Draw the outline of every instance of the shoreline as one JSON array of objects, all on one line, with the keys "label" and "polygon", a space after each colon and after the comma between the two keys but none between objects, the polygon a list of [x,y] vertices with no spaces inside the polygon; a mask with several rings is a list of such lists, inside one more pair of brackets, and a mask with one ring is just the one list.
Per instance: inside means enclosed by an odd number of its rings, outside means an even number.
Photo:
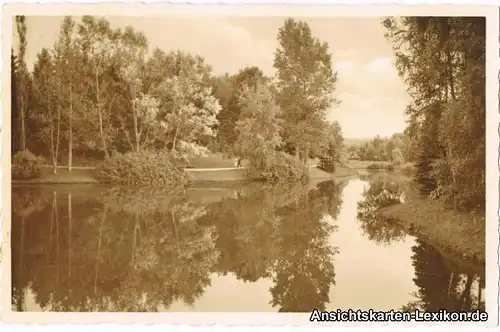
[{"label": "shoreline", "polygon": [[[462,265],[466,265],[477,271],[478,265],[485,265],[485,221],[484,216],[479,217],[444,209],[438,202],[422,199],[416,199],[407,203],[395,205],[383,208],[377,212],[388,222],[394,223],[403,228],[407,234],[416,236],[421,239],[428,245],[440,252],[442,256],[452,261],[458,261]],[[75,169],[70,173],[62,169],[57,174],[47,173],[38,179],[19,181],[21,180],[12,180],[10,184],[16,186],[59,185],[106,185],[99,182],[94,176],[92,170],[86,169]],[[244,174],[244,168],[220,169],[213,169],[185,169],[190,174],[196,173],[199,177],[190,179],[189,184],[209,185],[215,183],[232,183],[251,182]],[[353,176],[360,176],[345,166],[339,166],[334,173],[325,172],[315,167],[311,168],[310,184],[331,180],[340,180]]]},{"label": "shoreline", "polygon": [[475,268],[479,265],[485,265],[486,258],[485,245],[485,216],[476,216],[445,209],[439,202],[434,202],[430,200],[419,199],[415,201],[395,205],[379,209],[378,214],[389,222],[395,223],[404,229],[408,234],[416,236],[435,249],[440,252],[443,257],[452,258]]},{"label": "shoreline", "polygon": [[[93,168],[75,168],[70,172],[65,168],[59,168],[57,174],[52,174],[52,169],[44,168],[40,178],[27,180],[17,180],[11,179],[11,185],[51,185],[62,184],[66,185],[71,184],[75,185],[86,184],[102,184],[94,177]],[[235,181],[249,181],[245,173],[246,168],[189,168],[184,170],[190,177],[189,182],[193,183],[204,182]],[[342,166],[338,166],[334,173],[329,173],[314,166],[310,167],[310,180],[324,179],[324,180],[340,178],[351,175],[356,175],[349,168]]]}]

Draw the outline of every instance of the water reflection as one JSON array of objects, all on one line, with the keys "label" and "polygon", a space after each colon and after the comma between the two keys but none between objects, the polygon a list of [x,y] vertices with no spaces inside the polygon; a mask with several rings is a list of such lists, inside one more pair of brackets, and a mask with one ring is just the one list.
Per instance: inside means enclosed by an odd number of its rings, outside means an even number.
[{"label": "water reflection", "polygon": [[[120,190],[91,187],[81,191],[43,188],[13,188],[13,241],[12,252],[13,304],[14,310],[24,310],[26,293],[28,288],[40,310],[63,311],[150,311],[167,310],[173,302],[181,301],[187,305],[193,304],[211,284],[211,277],[214,272],[223,275],[234,273],[240,281],[255,282],[262,278],[273,278],[275,285],[271,288],[273,307],[287,311],[311,310],[317,306],[325,306],[329,285],[333,283],[333,256],[336,250],[327,246],[326,239],[334,229],[323,217],[340,206],[340,186],[333,183],[308,192],[306,187],[282,188],[253,185],[243,187],[215,203],[204,205],[191,198],[191,192],[160,192],[149,189]],[[302,298],[305,285],[314,291],[306,302]]]},{"label": "water reflection", "polygon": [[416,299],[403,306],[403,310],[412,310],[417,309],[429,311],[437,311],[440,309],[446,309],[449,311],[469,311],[477,309],[485,310],[484,286],[484,272],[471,267],[467,268],[458,265],[450,259],[446,259],[430,247],[417,239],[417,244],[413,248],[413,254],[412,258],[415,269],[415,276],[414,281],[418,288],[418,290],[412,294]]},{"label": "water reflection", "polygon": [[[484,310],[485,306],[484,290],[485,286],[484,267],[470,266],[451,257],[445,257],[420,239],[416,238],[415,243],[412,247],[412,264],[415,270],[413,281],[418,289],[411,294],[415,299],[402,306],[401,310],[410,311],[417,309],[428,311],[438,311],[443,308],[452,311],[469,311],[477,309]],[[408,236],[400,226],[383,218],[376,213],[377,209],[396,204],[404,203],[405,194],[408,189],[409,180],[377,175],[370,178],[368,188],[364,191],[362,199],[358,203],[358,220],[363,231],[371,241],[384,245],[404,241]]]},{"label": "water reflection", "polygon": [[362,198],[357,204],[358,208],[357,216],[364,234],[366,234],[369,239],[381,244],[390,245],[394,243],[403,241],[406,237],[405,231],[397,225],[387,220],[376,212],[380,209],[395,204],[401,204],[405,185],[404,179],[396,179],[383,174],[373,174],[363,193]]},{"label": "water reflection", "polygon": [[[397,278],[390,262],[376,259],[379,252],[374,250],[362,252],[366,259],[379,263],[367,264],[355,259],[362,248],[347,244],[370,242],[384,245],[388,254],[400,250],[394,243],[410,241],[404,231],[392,229],[393,225],[359,216],[360,234],[356,227],[356,204],[363,197],[355,190],[344,190],[345,186],[359,185],[359,180],[351,183],[330,181],[307,187],[284,188],[254,184],[216,188],[191,188],[177,192],[164,192],[146,188],[130,190],[86,186],[70,187],[13,187],[12,259],[13,311],[261,311],[308,312],[315,308],[333,310],[354,299],[360,308],[363,304],[376,308],[380,303],[361,300],[385,281]],[[402,257],[415,272],[415,279],[405,278],[401,292],[414,293],[415,299],[409,304],[403,300],[394,302],[404,308],[414,307],[439,308],[460,303],[462,307],[484,304],[473,290],[484,289],[483,279],[474,276],[470,284],[463,278],[468,273],[459,265],[451,265],[438,254],[417,240],[412,256]],[[337,277],[362,279],[374,286],[344,295],[337,289],[348,286],[344,283],[338,284]],[[430,271],[422,268],[431,269],[448,281],[446,285],[425,277]],[[223,299],[232,301],[229,306]],[[448,297],[443,297],[444,288]],[[394,294],[395,300],[402,297]]]}]

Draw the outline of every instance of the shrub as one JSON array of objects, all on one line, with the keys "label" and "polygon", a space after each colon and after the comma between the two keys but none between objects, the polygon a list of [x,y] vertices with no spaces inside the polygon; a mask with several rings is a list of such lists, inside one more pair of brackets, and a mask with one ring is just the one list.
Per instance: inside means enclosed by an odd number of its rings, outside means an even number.
[{"label": "shrub", "polygon": [[170,152],[164,152],[143,151],[139,152],[131,152],[123,154],[118,154],[104,161],[97,169],[97,178],[100,182],[127,185],[142,185],[146,184],[163,185],[181,185],[187,183],[187,176],[184,170],[186,165],[185,158]]},{"label": "shrub", "polygon": [[402,203],[404,197],[402,185],[384,178],[378,178],[370,181],[370,186],[363,194],[363,199],[358,204],[358,217],[361,218],[371,219],[376,218],[376,214],[379,209],[393,205]]},{"label": "shrub", "polygon": [[382,170],[384,169],[383,164],[379,163],[372,163],[368,165],[367,164],[366,169],[371,170]]},{"label": "shrub", "polygon": [[39,178],[41,174],[41,167],[40,167],[43,163],[43,158],[39,157],[27,150],[25,151],[21,151],[17,153],[13,156],[12,165],[12,178],[15,179],[25,180],[30,179]]},{"label": "shrub", "polygon": [[372,163],[368,165],[367,165],[366,169],[368,170],[379,171],[385,170],[388,171],[392,171],[395,169],[395,165],[392,163],[376,162],[378,163]]},{"label": "shrub", "polygon": [[302,164],[293,157],[283,152],[278,152],[267,161],[267,165],[263,168],[258,168],[251,164],[248,175],[251,179],[264,181],[274,183],[291,184],[299,182],[306,183],[309,178],[307,171]]},{"label": "shrub", "polygon": [[320,157],[320,161],[318,167],[318,168],[323,170],[327,172],[334,173],[335,171],[335,162],[334,158],[330,156],[325,156],[327,157]]}]

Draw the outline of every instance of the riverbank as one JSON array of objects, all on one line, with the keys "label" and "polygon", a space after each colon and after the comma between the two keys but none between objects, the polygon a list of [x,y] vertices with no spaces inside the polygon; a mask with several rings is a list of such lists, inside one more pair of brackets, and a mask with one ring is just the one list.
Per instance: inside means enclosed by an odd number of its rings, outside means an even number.
[{"label": "riverbank", "polygon": [[26,180],[16,180],[12,179],[11,183],[14,184],[92,184],[99,183],[94,174],[95,170],[93,167],[75,167],[69,173],[67,166],[61,166],[57,168],[57,172],[55,175],[52,167],[41,167],[41,174],[39,178]]},{"label": "riverbank", "polygon": [[384,161],[371,161],[351,160],[347,161],[348,166],[355,170],[364,171],[400,171],[406,174],[412,174],[414,171],[414,167],[413,163],[409,162],[402,164],[396,164],[392,162]]},{"label": "riverbank", "polygon": [[428,199],[423,199],[416,197],[403,204],[394,205],[378,210],[381,216],[399,224],[403,227],[410,233],[417,235],[434,247],[439,250],[472,262],[481,264],[485,264],[485,216],[484,212],[480,214],[459,213],[453,210],[445,209],[439,202]]},{"label": "riverbank", "polygon": [[[40,177],[36,179],[24,180],[12,180],[11,184],[84,184],[99,183],[94,174],[95,169],[90,167],[74,167],[70,173],[66,166],[59,166],[55,175],[53,172],[53,168],[45,167],[42,168]],[[195,182],[230,181],[243,181],[248,180],[246,176],[245,168],[228,167],[226,168],[212,168],[190,168],[185,170],[189,175],[190,181]],[[310,169],[310,179],[331,179],[353,175],[353,171],[347,167],[338,164],[335,173],[329,173],[313,166]]]}]

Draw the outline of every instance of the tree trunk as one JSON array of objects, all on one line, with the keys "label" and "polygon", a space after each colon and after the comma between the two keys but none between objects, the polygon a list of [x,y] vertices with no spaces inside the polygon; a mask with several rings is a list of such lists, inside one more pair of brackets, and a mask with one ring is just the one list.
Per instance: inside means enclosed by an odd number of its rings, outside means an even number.
[{"label": "tree trunk", "polygon": [[101,249],[102,237],[104,222],[106,221],[107,217],[108,207],[105,207],[99,230],[99,234],[97,250],[97,254],[95,266],[94,285],[94,294],[96,294],[97,289],[97,285],[99,266],[100,255]]},{"label": "tree trunk", "polygon": [[132,101],[133,105],[133,123],[134,127],[135,147],[135,151],[138,152],[140,151],[140,135],[138,125],[138,118],[137,111],[135,103],[135,100]]},{"label": "tree trunk", "polygon": [[309,150],[308,146],[306,145],[304,149],[304,153],[303,160],[304,167],[306,167],[308,158]]},{"label": "tree trunk", "polygon": [[60,102],[60,85],[59,88],[59,95],[57,109],[57,130],[54,155],[53,161],[54,163],[54,174],[58,173],[57,172],[58,157],[60,138],[60,128],[61,120],[60,122],[61,115]]},{"label": "tree trunk", "polygon": [[100,91],[98,75],[98,68],[96,68],[95,78],[96,90],[96,96],[97,106],[99,121],[99,126],[101,141],[103,146],[103,150],[105,154],[107,160],[110,156],[108,150],[106,141],[104,136],[103,121],[102,109],[100,101]]},{"label": "tree trunk", "polygon": [[71,277],[72,255],[72,204],[71,193],[68,193],[68,248],[68,272],[70,279]]},{"label": "tree trunk", "polygon": [[21,99],[21,108],[20,106],[21,111],[20,118],[21,122],[20,126],[21,138],[21,151],[26,151],[25,123],[25,116],[24,101],[22,97]]},{"label": "tree trunk", "polygon": [[60,249],[59,242],[59,227],[58,212],[57,193],[58,192],[54,191],[55,210],[55,214],[56,240],[56,257],[57,275],[57,279],[56,277],[57,282],[56,284],[58,287],[60,279],[59,256]]},{"label": "tree trunk", "polygon": [[467,280],[464,291],[463,292],[461,297],[462,297],[460,302],[463,302],[460,304],[463,304],[463,308],[466,310],[470,310],[470,308],[472,301],[471,292],[471,288],[473,281],[473,279],[474,275],[468,274],[467,276]]},{"label": "tree trunk", "polygon": [[73,111],[72,88],[70,84],[69,92],[70,96],[69,115],[69,127],[68,150],[68,172],[72,172],[72,147],[73,135],[72,131]]},{"label": "tree trunk", "polygon": [[175,131],[174,138],[173,137],[173,142],[172,146],[171,151],[175,151],[176,142],[178,134],[178,126]]}]

